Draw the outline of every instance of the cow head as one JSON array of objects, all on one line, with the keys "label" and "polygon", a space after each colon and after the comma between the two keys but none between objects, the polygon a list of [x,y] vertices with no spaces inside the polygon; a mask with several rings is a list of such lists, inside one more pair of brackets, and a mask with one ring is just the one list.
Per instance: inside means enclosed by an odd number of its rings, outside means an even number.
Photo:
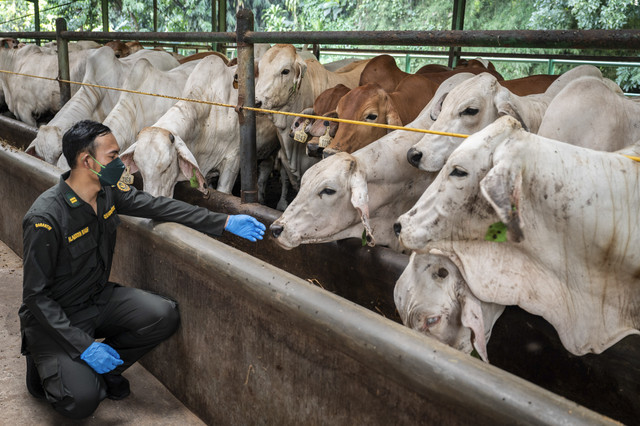
[{"label": "cow head", "polygon": [[51,164],[55,164],[62,153],[62,132],[60,128],[56,126],[46,126],[46,125],[39,128],[35,139],[31,143],[26,150],[27,153],[35,156]]},{"label": "cow head", "polygon": [[195,179],[201,192],[207,193],[206,181],[192,153],[181,138],[165,129],[154,127],[148,127],[141,130],[135,143],[119,156],[124,164],[130,168],[130,174],[140,170],[144,184],[144,190],[154,196],[172,197],[175,184],[180,181]]},{"label": "cow head", "polygon": [[[513,94],[499,84],[495,77],[487,73],[483,73],[461,83],[447,94],[440,97],[440,108],[436,107],[432,111],[432,117],[435,121],[430,129],[434,131],[470,135],[481,130],[502,116],[509,115],[519,120],[526,129]],[[432,134],[427,134],[415,145],[408,151],[408,162],[422,170],[434,172],[442,168],[448,156],[463,142],[465,138]]]},{"label": "cow head", "polygon": [[276,45],[268,50],[260,60],[258,66],[259,74],[256,80],[255,94],[256,98],[256,106],[268,109],[283,109],[289,102],[289,100],[296,96],[300,90],[302,82],[306,72],[307,65],[303,59],[296,53],[295,48],[291,45]]},{"label": "cow head", "polygon": [[[370,123],[387,124],[397,126],[403,126],[394,102],[388,94],[376,83],[358,86],[342,97],[338,103],[336,111],[339,118]],[[390,131],[383,128],[345,123],[340,123],[333,139],[325,149],[325,153],[330,154],[340,151],[351,153],[386,135]]]},{"label": "cow head", "polygon": [[[313,166],[303,175],[300,189],[296,197],[279,218],[271,226],[271,231],[278,244],[287,250],[302,244],[326,242],[344,238],[363,231],[363,225],[370,245],[375,244],[369,222],[368,192],[365,173],[356,158],[346,153],[340,153]],[[334,212],[341,212],[337,216]]]},{"label": "cow head", "polygon": [[471,291],[456,265],[446,256],[436,251],[428,253],[412,253],[409,263],[398,280],[394,290],[394,301],[403,323],[407,326],[466,353],[471,353],[474,347],[484,361],[488,362],[488,358],[486,346],[495,322],[504,310],[504,306],[480,301]]},{"label": "cow head", "polygon": [[[482,195],[480,184],[493,166],[493,153],[498,145],[517,138],[524,133],[518,121],[510,117],[506,117],[468,138],[467,142],[453,152],[434,181],[411,209],[400,217],[394,228],[403,246],[415,250],[423,249],[429,242],[447,240],[484,240],[489,226],[507,217],[505,202],[499,197],[508,197],[505,192],[510,184],[496,177],[486,190],[495,196],[497,205],[505,209],[501,216]],[[513,239],[518,240],[518,234],[512,234]]]}]

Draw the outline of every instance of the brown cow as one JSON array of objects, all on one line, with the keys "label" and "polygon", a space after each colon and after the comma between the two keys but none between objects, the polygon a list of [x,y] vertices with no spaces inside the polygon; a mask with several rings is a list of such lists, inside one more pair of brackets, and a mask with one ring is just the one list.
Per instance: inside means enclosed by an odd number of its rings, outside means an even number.
[{"label": "brown cow", "polygon": [[[427,76],[416,74],[405,77],[393,92],[388,93],[379,85],[374,83],[354,88],[339,101],[335,113],[339,118],[352,120],[401,126],[409,123],[415,119],[432,98],[439,85]],[[324,149],[324,156],[340,151],[351,153],[376,140],[388,133],[387,129],[362,125],[342,123],[338,126],[335,122],[317,120],[312,127],[310,134],[314,136],[335,134],[332,141]],[[310,141],[308,145],[309,155],[316,156],[322,152],[322,147]]]},{"label": "brown cow", "polygon": [[509,90],[513,93],[519,96],[526,96],[532,94],[537,94],[544,93],[547,89],[560,75],[550,75],[542,74],[540,75],[533,75],[517,79],[498,81],[501,85]]},{"label": "brown cow", "polygon": [[359,86],[361,86],[372,83],[378,83],[386,92],[392,92],[402,79],[408,75],[408,74],[399,69],[394,58],[389,55],[382,55],[374,57],[370,60],[363,70],[360,77]]},{"label": "brown cow", "polygon": [[[323,115],[330,111],[334,111],[336,108],[340,99],[351,90],[343,84],[339,84],[334,87],[326,90],[319,95],[315,100],[312,108],[308,108],[302,111],[303,114]],[[296,117],[290,128],[290,137],[301,142],[300,138],[302,138],[306,141],[309,135],[309,131],[313,123],[313,120],[301,117]],[[304,125],[303,132],[307,134],[306,138],[300,134],[296,135],[300,130],[300,125]]]},{"label": "brown cow", "polygon": [[105,46],[111,47],[114,51],[116,58],[123,58],[128,56],[138,51],[144,49],[140,42],[136,41],[126,42],[126,43],[118,40],[114,40],[105,44]]},{"label": "brown cow", "polygon": [[229,65],[229,58],[225,55],[219,52],[215,51],[207,51],[205,52],[201,52],[190,55],[178,60],[179,63],[182,64],[195,60],[201,59],[211,55],[215,55],[221,58],[228,67]]}]

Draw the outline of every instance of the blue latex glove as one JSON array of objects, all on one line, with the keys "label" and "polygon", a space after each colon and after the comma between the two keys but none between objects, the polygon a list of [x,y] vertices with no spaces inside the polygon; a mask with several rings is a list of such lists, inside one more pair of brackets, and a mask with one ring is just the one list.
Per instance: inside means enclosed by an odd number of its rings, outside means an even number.
[{"label": "blue latex glove", "polygon": [[98,342],[94,342],[81,354],[80,358],[84,361],[99,374],[108,373],[118,366],[123,364],[123,362],[120,358],[120,356],[115,349],[106,344]]},{"label": "blue latex glove", "polygon": [[266,226],[251,216],[241,214],[239,215],[229,215],[225,229],[225,230],[251,241],[254,242],[258,240],[262,240],[266,228]]}]

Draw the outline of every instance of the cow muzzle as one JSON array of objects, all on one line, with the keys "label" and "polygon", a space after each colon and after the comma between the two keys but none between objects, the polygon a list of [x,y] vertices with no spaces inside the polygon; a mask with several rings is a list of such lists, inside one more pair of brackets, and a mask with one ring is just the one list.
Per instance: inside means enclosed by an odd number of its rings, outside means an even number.
[{"label": "cow muzzle", "polygon": [[422,152],[417,149],[412,147],[412,148],[408,150],[407,155],[407,159],[409,163],[413,166],[417,168],[419,168],[421,160],[423,155]]},{"label": "cow muzzle", "polygon": [[273,237],[277,239],[281,234],[284,229],[284,226],[274,223],[270,226],[270,230]]}]

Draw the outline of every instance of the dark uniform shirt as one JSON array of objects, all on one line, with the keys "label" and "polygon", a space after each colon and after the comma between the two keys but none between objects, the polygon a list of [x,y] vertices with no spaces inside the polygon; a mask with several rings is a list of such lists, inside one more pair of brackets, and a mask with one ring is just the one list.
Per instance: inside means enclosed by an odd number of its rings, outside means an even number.
[{"label": "dark uniform shirt", "polygon": [[114,284],[108,282],[116,239],[116,229],[120,221],[118,214],[123,214],[161,220],[178,222],[207,234],[218,236],[222,234],[228,216],[166,197],[155,197],[119,182],[116,186],[102,188],[97,197],[97,214],[90,205],[81,200],[64,181],[70,176],[68,172],[61,176],[59,184],[51,188],[39,196],[23,219],[23,257],[24,261],[23,303],[19,311],[23,339],[22,352],[26,352],[25,335],[30,327],[44,327],[71,357],[77,357],[95,340],[92,336],[73,325],[74,320],[86,319],[98,314],[96,304],[109,298]]}]

